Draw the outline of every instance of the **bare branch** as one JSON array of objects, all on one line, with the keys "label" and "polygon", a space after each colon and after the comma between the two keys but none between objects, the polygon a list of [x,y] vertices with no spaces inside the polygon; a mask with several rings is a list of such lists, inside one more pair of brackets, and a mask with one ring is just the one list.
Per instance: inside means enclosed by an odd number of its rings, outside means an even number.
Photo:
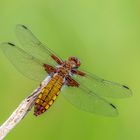
[{"label": "bare branch", "polygon": [[42,83],[40,87],[39,87],[29,96],[23,100],[17,108],[11,115],[0,127],[0,140],[1,140],[16,126],[26,115],[31,109],[33,106],[38,95],[41,91],[47,84],[50,78],[49,75]]}]

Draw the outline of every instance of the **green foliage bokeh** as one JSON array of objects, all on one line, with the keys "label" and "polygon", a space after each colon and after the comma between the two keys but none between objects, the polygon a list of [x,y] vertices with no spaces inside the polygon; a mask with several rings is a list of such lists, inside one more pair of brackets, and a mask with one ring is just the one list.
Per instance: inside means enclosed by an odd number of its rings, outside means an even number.
[{"label": "green foliage bokeh", "polygon": [[[119,108],[119,116],[116,118],[103,117],[81,111],[77,109],[70,104],[60,95],[55,103],[48,112],[37,118],[33,115],[33,110],[26,116],[24,120],[13,129],[5,139],[8,140],[24,140],[28,139],[33,140],[43,140],[47,139],[54,140],[105,140],[136,140],[140,139],[140,108],[140,85],[139,87],[140,80],[139,76],[140,68],[140,20],[140,3],[138,0],[132,1],[134,0],[112,0],[114,1],[106,0],[57,0],[59,1],[51,0],[0,0],[0,42],[11,41],[19,45],[14,33],[15,24],[23,24],[29,27],[37,37],[60,56],[65,59],[69,56],[77,56],[81,61],[82,67],[89,71],[106,79],[128,85],[133,90],[133,96],[127,99],[115,100],[109,99]],[[2,124],[22,100],[32,92],[39,84],[39,83],[31,81],[16,71],[16,70],[3,54],[0,50],[0,124]]]}]

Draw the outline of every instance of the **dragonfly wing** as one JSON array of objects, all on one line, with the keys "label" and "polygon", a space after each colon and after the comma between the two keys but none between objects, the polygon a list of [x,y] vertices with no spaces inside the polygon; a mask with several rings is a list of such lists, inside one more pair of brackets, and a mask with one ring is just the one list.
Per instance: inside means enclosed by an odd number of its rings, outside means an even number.
[{"label": "dragonfly wing", "polygon": [[84,86],[76,87],[71,87],[65,86],[65,87],[62,92],[63,92],[64,97],[72,104],[81,109],[88,112],[95,113],[100,115],[109,116],[117,116],[118,114],[117,108],[111,103],[104,99],[98,96],[92,91],[91,91],[85,87]]},{"label": "dragonfly wing", "polygon": [[53,52],[48,48],[41,43],[33,34],[26,26],[22,25],[17,25],[16,28],[16,34],[18,39],[22,45],[22,49],[29,53],[30,54],[38,59],[45,64],[46,63],[52,66],[56,66],[56,62],[55,62],[53,58],[52,60],[52,55],[56,56],[60,60],[62,61],[58,56],[53,53],[55,52]]},{"label": "dragonfly wing", "polygon": [[17,70],[27,77],[33,80],[41,81],[42,80],[47,76],[47,74],[44,69],[43,66],[42,62],[41,62],[36,58],[31,55],[30,55],[20,48],[15,45],[11,43],[2,43],[0,46],[6,56],[9,60],[17,69]]},{"label": "dragonfly wing", "polygon": [[83,85],[87,87],[92,91],[95,92],[97,95],[105,97],[117,98],[121,98],[128,97],[132,95],[132,92],[127,86],[119,84],[119,83],[112,82],[101,78],[95,75],[89,73],[89,72],[81,71],[85,73],[85,76],[79,76],[75,75],[74,79],[81,84],[85,84]]}]

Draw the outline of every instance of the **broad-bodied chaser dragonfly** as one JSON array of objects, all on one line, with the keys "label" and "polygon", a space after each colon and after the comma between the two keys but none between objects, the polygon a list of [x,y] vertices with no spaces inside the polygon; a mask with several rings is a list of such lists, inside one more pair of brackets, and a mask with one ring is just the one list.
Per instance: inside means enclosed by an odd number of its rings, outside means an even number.
[{"label": "broad-bodied chaser dragonfly", "polygon": [[[44,79],[48,76],[51,77],[49,81],[42,90],[36,100],[34,107],[34,115],[38,116],[46,111],[53,104],[60,92],[62,88],[67,89],[63,94],[72,104],[81,109],[88,112],[95,113],[102,115],[111,116],[116,116],[118,113],[117,108],[113,104],[106,100],[106,97],[121,98],[131,96],[132,92],[127,86],[123,85],[100,78],[97,76],[83,70],[79,69],[81,62],[77,57],[70,56],[67,60],[63,60],[59,57],[52,51],[46,46],[41,43],[26,26],[22,25],[16,25],[16,34],[18,39],[22,45],[22,47],[19,47],[12,43],[8,42],[2,43],[1,47],[6,56],[17,69],[19,71],[26,76],[31,79],[40,81]],[[42,86],[42,84],[39,85]]]}]

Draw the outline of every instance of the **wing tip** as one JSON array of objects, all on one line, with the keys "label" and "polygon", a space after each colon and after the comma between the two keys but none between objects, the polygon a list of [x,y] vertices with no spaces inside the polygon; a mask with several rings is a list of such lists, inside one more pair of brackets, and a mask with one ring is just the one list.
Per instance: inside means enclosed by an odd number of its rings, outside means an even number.
[{"label": "wing tip", "polygon": [[113,117],[117,117],[119,114],[117,107],[111,103],[110,104],[110,105],[113,109],[113,113],[110,115],[109,116]]},{"label": "wing tip", "polygon": [[132,90],[127,86],[126,85],[122,85],[123,87],[124,88],[129,91],[127,95],[129,95],[126,97],[130,97],[134,94],[132,94]]},{"label": "wing tip", "polygon": [[27,30],[28,29],[25,25],[21,24],[17,24],[16,27],[17,28],[21,28],[21,27]]},{"label": "wing tip", "polygon": [[15,44],[10,42],[4,42],[0,43],[0,45],[3,49],[5,46],[5,45],[9,45],[13,47],[14,45],[15,47]]},{"label": "wing tip", "polygon": [[14,46],[16,45],[10,42],[7,42],[8,45]]},{"label": "wing tip", "polygon": [[28,29],[25,25],[21,25],[24,29]]},{"label": "wing tip", "polygon": [[131,89],[127,86],[125,85],[124,85],[122,85],[123,87],[129,90]]},{"label": "wing tip", "polygon": [[109,104],[115,109],[117,109],[116,106],[115,106],[111,103]]}]

